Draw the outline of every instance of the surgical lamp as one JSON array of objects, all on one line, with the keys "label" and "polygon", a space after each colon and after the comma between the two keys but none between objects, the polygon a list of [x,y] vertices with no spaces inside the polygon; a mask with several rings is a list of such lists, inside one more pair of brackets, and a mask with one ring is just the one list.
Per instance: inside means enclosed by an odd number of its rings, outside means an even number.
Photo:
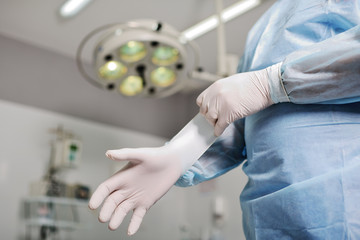
[{"label": "surgical lamp", "polygon": [[[154,20],[147,19],[132,21],[122,24],[111,24],[95,29],[84,38],[79,47],[76,58],[78,67],[81,73],[89,82],[98,87],[119,93],[124,96],[131,97],[165,97],[173,94],[183,89],[193,80],[204,80],[212,82],[227,74],[225,65],[225,44],[223,28],[222,24],[236,17],[260,4],[261,0],[243,0],[222,11],[222,0],[216,0],[217,8],[217,14],[210,17],[183,32],[178,31],[168,24]],[[199,61],[198,47],[192,40],[217,27],[218,29],[218,75],[197,71]],[[82,57],[85,46],[99,34],[101,40],[97,40],[92,49],[93,71],[90,75],[85,69]]]},{"label": "surgical lamp", "polygon": [[95,46],[93,52],[93,66],[96,72],[95,77],[91,77],[85,71],[78,51],[78,57],[77,57],[79,69],[88,80],[95,85],[102,88],[117,92],[124,96],[157,97],[164,97],[172,94],[180,90],[188,78],[186,74],[188,70],[195,67],[190,65],[192,61],[188,59],[188,53],[194,51],[194,45],[185,40],[187,39],[181,38],[181,34],[169,25],[153,20],[139,20],[121,24],[109,25],[96,30],[86,37],[78,50],[82,51],[83,45],[97,33],[104,31],[99,42]]}]

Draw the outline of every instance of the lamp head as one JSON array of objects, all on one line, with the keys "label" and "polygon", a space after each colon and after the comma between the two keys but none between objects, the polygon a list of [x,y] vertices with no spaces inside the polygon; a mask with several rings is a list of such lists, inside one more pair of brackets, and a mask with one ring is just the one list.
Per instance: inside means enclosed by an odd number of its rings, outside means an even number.
[{"label": "lamp head", "polygon": [[94,80],[99,87],[117,92],[124,96],[131,97],[164,97],[175,93],[182,89],[187,80],[187,73],[189,66],[187,42],[181,38],[181,33],[177,31],[169,25],[153,20],[139,20],[123,24],[115,25],[105,31],[95,46],[93,53],[93,67],[95,74]]}]

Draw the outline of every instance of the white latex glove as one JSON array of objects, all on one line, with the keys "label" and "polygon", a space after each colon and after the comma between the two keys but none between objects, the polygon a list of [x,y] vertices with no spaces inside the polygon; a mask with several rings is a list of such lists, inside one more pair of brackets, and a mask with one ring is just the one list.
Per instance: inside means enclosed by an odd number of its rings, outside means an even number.
[{"label": "white latex glove", "polygon": [[253,114],[277,102],[277,99],[272,99],[270,92],[284,91],[280,75],[281,62],[262,70],[250,72],[241,73],[219,80],[214,83],[200,94],[196,101],[200,108],[200,113],[204,115],[207,120],[215,127],[214,131],[216,136],[220,136],[228,125],[236,120]]},{"label": "white latex glove", "polygon": [[131,220],[128,230],[128,235],[133,235],[138,229],[146,212],[171,188],[178,179],[208,148],[214,141],[213,128],[199,113],[195,118],[186,125],[169,143],[164,146],[155,148],[143,148],[112,150],[106,152],[106,156],[116,161],[130,161],[126,166],[101,184],[95,191],[90,199],[89,206],[92,210],[98,208],[105,199],[99,215],[99,221],[104,222],[109,222],[109,228],[114,231],[121,223],[129,211],[133,210],[133,214]]}]

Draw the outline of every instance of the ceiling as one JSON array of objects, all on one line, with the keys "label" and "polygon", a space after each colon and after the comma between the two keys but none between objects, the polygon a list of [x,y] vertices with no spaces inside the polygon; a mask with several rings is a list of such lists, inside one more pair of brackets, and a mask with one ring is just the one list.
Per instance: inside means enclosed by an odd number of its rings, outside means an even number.
[{"label": "ceiling", "polygon": [[[83,79],[76,68],[75,55],[78,46],[84,36],[97,27],[111,23],[123,23],[131,20],[149,18],[168,23],[180,31],[184,30],[215,13],[215,0],[143,0],[131,1],[109,0],[94,1],[75,17],[70,19],[61,19],[57,13],[59,7],[63,4],[65,0],[33,0],[29,1],[17,0],[0,0],[0,99],[28,105],[93,121],[169,138],[182,128],[198,111],[195,102],[196,97],[200,90],[186,93],[179,93],[163,99],[130,99],[95,88]],[[273,4],[276,0],[265,0],[260,6],[226,24],[226,36],[227,52],[241,55],[246,39],[246,34],[263,12]],[[200,47],[200,65],[207,71],[216,73],[216,34],[214,30],[195,40]],[[225,7],[238,1],[232,0],[224,0]]]}]

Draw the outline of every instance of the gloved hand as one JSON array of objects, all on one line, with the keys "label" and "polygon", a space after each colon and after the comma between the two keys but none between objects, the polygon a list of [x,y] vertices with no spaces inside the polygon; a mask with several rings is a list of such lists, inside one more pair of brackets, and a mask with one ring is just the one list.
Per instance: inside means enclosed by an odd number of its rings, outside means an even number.
[{"label": "gloved hand", "polygon": [[147,210],[167,192],[180,176],[182,171],[181,161],[170,146],[165,146],[157,148],[147,148],[129,149],[113,150],[107,151],[106,155],[110,158],[116,161],[130,161],[127,165],[101,184],[96,190],[90,199],[89,206],[92,210],[99,207],[105,198],[106,198],[99,215],[99,221],[104,222],[110,221],[108,226],[112,230],[117,229],[129,211],[134,210],[128,230],[128,234],[131,235],[137,231]]},{"label": "gloved hand", "polygon": [[106,156],[116,161],[130,161],[126,166],[101,184],[95,191],[90,199],[89,206],[92,210],[98,208],[105,199],[99,215],[99,221],[104,222],[109,221],[109,227],[112,231],[118,228],[122,221],[129,211],[134,210],[128,230],[128,234],[131,235],[137,231],[147,210],[154,204],[171,188],[181,175],[185,173],[193,164],[208,148],[215,140],[213,133],[213,128],[199,113],[195,118],[186,125],[169,143],[164,146],[156,148],[145,148],[113,150],[107,151]]},{"label": "gloved hand", "polygon": [[200,94],[196,101],[200,109],[200,113],[204,115],[207,120],[215,127],[214,131],[216,136],[222,135],[222,133],[228,125],[236,120],[253,114],[281,100],[270,96],[278,96],[277,92],[281,91],[284,92],[280,75],[281,62],[262,70],[250,72],[241,73],[219,80],[214,83]]}]

